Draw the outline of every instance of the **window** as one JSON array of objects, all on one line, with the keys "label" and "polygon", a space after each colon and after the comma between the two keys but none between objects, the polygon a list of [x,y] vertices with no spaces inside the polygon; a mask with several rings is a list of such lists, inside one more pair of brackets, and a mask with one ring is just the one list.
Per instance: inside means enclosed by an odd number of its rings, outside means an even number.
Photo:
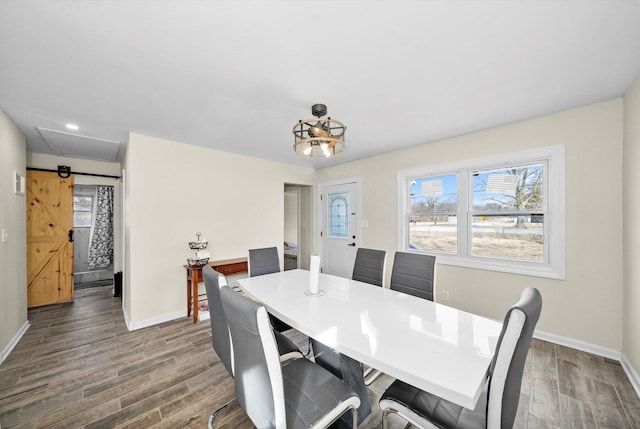
[{"label": "window", "polygon": [[74,227],[91,227],[92,223],[92,219],[93,199],[91,196],[73,196],[74,204]]},{"label": "window", "polygon": [[398,173],[399,203],[398,247],[401,251],[437,254],[438,263],[554,278],[564,278],[564,146],[545,148],[454,164],[406,171]]},{"label": "window", "polygon": [[430,252],[441,252],[455,255],[457,251],[457,204],[457,175],[451,174],[449,175],[412,178],[408,179],[410,188],[410,200],[408,226],[409,230],[409,248],[422,250]]},{"label": "window", "polygon": [[348,238],[349,228],[349,193],[328,194],[329,215],[328,220],[329,225],[328,229],[330,238]]}]

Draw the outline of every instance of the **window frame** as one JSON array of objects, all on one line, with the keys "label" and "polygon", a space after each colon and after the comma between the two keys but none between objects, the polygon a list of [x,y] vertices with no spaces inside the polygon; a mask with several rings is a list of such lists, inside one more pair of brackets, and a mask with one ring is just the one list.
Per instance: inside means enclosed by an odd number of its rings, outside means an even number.
[{"label": "window frame", "polygon": [[[424,167],[397,172],[398,199],[397,206],[397,247],[399,251],[412,253],[435,254],[439,264],[565,280],[565,173],[564,144],[539,148],[446,164]],[[535,163],[544,163],[543,189],[545,200],[543,211],[545,219],[544,227],[543,262],[528,261],[471,255],[472,218],[475,213],[472,206],[473,192],[473,171],[497,169]],[[410,202],[410,189],[409,180],[417,178],[450,175],[457,174],[458,195],[457,230],[457,254],[451,254],[418,250],[409,248],[409,232],[408,217]]]}]

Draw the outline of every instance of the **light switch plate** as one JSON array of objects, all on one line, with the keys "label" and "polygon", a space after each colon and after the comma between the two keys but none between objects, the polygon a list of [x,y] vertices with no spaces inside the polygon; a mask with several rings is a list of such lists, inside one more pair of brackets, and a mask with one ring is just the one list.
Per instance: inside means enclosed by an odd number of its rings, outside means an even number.
[{"label": "light switch plate", "polygon": [[8,230],[6,229],[2,229],[1,235],[1,239],[3,243],[4,243],[8,241]]},{"label": "light switch plate", "polygon": [[24,196],[25,194],[25,177],[17,172],[18,171],[14,171],[14,175],[13,179],[14,185],[14,194]]}]

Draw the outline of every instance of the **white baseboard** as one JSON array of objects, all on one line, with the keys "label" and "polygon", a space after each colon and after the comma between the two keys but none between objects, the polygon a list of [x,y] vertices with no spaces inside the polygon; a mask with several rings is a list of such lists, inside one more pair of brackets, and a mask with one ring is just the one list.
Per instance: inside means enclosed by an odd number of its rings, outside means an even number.
[{"label": "white baseboard", "polygon": [[166,322],[170,321],[187,316],[186,311],[180,311],[172,313],[162,315],[152,318],[140,321],[131,321],[129,315],[124,307],[123,310],[126,325],[129,331],[137,330],[156,325]]},{"label": "white baseboard", "polygon": [[30,326],[29,322],[27,319],[18,331],[12,338],[4,349],[0,353],[0,364],[5,361],[10,353],[14,348]]},{"label": "white baseboard", "polygon": [[623,352],[622,357],[620,362],[636,393],[640,398],[640,377],[626,357]]},{"label": "white baseboard", "polygon": [[603,347],[589,343],[565,337],[536,330],[533,336],[535,338],[550,342],[560,345],[576,349],[611,359],[621,361],[622,353],[619,351]]}]

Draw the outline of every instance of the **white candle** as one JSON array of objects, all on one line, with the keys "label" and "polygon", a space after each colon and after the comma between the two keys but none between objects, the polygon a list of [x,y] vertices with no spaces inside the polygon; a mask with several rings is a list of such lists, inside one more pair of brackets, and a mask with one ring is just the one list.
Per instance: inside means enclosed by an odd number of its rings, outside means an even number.
[{"label": "white candle", "polygon": [[320,257],[317,255],[311,255],[310,262],[309,290],[309,293],[314,295],[318,294],[319,290],[319,279],[320,261]]}]

